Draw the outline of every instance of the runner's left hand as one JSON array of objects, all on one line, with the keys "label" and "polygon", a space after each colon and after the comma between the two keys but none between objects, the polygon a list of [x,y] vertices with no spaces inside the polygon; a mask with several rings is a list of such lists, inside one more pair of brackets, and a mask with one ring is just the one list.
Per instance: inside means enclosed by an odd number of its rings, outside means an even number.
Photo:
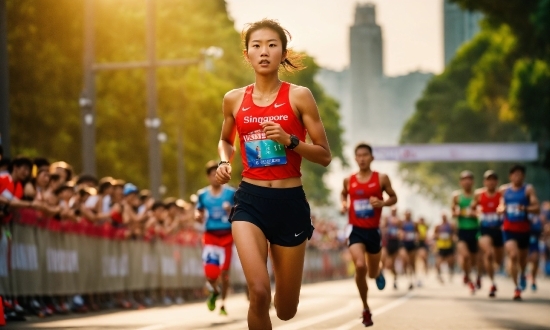
[{"label": "runner's left hand", "polygon": [[369,200],[370,204],[375,208],[382,208],[384,205],[384,201],[379,199],[376,197],[371,197]]},{"label": "runner's left hand", "polygon": [[280,124],[273,122],[269,121],[265,121],[260,124],[262,127],[265,134],[266,134],[266,138],[270,139],[283,145],[283,146],[287,146],[291,144],[290,138],[290,134],[286,133],[282,128]]}]

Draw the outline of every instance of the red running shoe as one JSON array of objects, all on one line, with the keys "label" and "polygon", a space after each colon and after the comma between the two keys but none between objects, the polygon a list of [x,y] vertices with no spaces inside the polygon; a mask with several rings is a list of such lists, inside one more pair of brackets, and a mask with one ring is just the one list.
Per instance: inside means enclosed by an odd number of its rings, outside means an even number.
[{"label": "red running shoe", "polygon": [[516,301],[520,301],[522,300],[521,295],[521,290],[517,288],[516,288],[514,292],[514,295],[513,300]]},{"label": "red running shoe", "polygon": [[474,286],[473,282],[469,281],[471,282],[468,282],[468,285],[470,290],[472,294],[475,294],[475,289],[476,291],[475,284]]},{"label": "red running shoe", "polygon": [[489,297],[493,298],[497,295],[495,294],[497,290],[497,289],[495,285],[492,285],[490,290]]},{"label": "red running shoe", "polygon": [[463,283],[466,284],[468,284],[470,281],[467,275],[464,275],[463,279]]},{"label": "red running shoe", "polygon": [[362,324],[366,327],[373,326],[372,315],[369,310],[364,310],[363,313],[362,317],[363,319]]}]

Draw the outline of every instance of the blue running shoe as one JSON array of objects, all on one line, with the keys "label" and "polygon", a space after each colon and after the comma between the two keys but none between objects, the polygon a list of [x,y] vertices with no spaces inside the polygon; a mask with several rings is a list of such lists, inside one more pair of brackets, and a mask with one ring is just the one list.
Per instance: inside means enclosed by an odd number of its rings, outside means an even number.
[{"label": "blue running shoe", "polygon": [[385,288],[386,282],[386,281],[383,275],[382,271],[381,271],[378,277],[375,279],[377,287],[379,290],[383,290]]},{"label": "blue running shoe", "polygon": [[537,291],[537,287],[536,283],[532,283],[531,288],[532,291],[535,292]]},{"label": "blue running shoe", "polygon": [[525,290],[527,286],[527,282],[526,277],[525,275],[520,275],[519,282],[519,289],[520,287],[521,291],[523,291]]}]

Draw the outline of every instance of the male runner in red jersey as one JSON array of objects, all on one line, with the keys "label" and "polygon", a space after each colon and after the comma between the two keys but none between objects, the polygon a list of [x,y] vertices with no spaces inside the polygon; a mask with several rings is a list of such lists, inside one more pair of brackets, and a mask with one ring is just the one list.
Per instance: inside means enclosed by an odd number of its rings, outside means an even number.
[{"label": "male runner in red jersey", "polygon": [[[374,159],[371,146],[361,142],[355,149],[355,159],[359,167],[359,171],[344,180],[343,188],[341,196],[342,208],[343,213],[349,211],[349,222],[353,228],[349,237],[349,248],[356,270],[355,279],[363,305],[363,324],[367,327],[373,325],[372,316],[367,301],[367,293],[368,289],[366,279],[367,273],[370,278],[376,278],[377,287],[381,290],[385,287],[385,280],[382,273],[380,264],[381,254],[381,246],[380,222],[382,207],[396,205],[397,197],[392,187],[388,176],[371,170],[370,165]],[[383,191],[390,197],[385,200],[383,198]]]},{"label": "male runner in red jersey", "polygon": [[473,211],[476,211],[480,220],[480,230],[481,236],[479,239],[479,245],[483,254],[484,266],[492,282],[489,296],[494,297],[497,290],[494,279],[494,264],[496,262],[500,266],[503,260],[503,242],[501,226],[502,226],[502,217],[496,212],[501,198],[501,193],[497,191],[498,179],[497,174],[491,170],[487,170],[484,175],[484,187],[476,190],[472,204]]}]

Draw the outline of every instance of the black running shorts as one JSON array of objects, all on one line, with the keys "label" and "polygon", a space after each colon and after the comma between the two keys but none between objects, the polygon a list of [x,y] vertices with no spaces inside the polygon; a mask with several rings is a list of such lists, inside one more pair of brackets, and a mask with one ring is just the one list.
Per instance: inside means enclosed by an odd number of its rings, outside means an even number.
[{"label": "black running shorts", "polygon": [[515,240],[517,244],[519,249],[523,250],[528,249],[529,245],[530,233],[528,232],[522,232],[504,231],[503,234],[505,242],[512,240]]},{"label": "black running shorts", "polygon": [[242,181],[234,196],[234,206],[230,215],[230,222],[241,221],[249,222],[255,225],[260,229],[271,244],[289,247],[297,246],[303,243],[307,239],[311,238],[314,228],[311,221],[310,210],[304,191],[302,187],[284,188],[268,188],[255,185]]},{"label": "black running shorts", "polygon": [[504,244],[503,239],[503,234],[502,230],[498,227],[483,227],[483,225],[480,229],[481,236],[487,236],[491,237],[493,246],[497,248],[503,247]]},{"label": "black running shorts", "polygon": [[454,248],[449,248],[445,249],[439,249],[438,252],[439,256],[443,258],[451,256],[454,254]]},{"label": "black running shorts", "polygon": [[411,252],[416,250],[418,247],[415,241],[404,241],[402,244],[402,245],[406,250],[407,252]]},{"label": "black running shorts", "polygon": [[391,256],[397,253],[399,249],[400,245],[399,240],[397,239],[388,239],[387,245],[386,247],[388,254],[389,255]]},{"label": "black running shorts", "polygon": [[459,229],[458,232],[458,240],[466,243],[468,248],[469,252],[473,254],[478,252],[478,233],[479,233],[478,229]]},{"label": "black running shorts", "polygon": [[349,246],[359,243],[364,244],[367,252],[370,254],[376,254],[380,252],[382,247],[380,230],[376,228],[362,228],[354,226],[349,237]]}]

